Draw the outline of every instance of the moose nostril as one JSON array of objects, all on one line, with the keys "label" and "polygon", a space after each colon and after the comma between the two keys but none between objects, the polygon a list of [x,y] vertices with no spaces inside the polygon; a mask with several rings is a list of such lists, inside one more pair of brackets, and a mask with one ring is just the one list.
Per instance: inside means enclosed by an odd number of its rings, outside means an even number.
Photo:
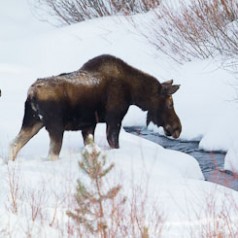
[{"label": "moose nostril", "polygon": [[166,125],[165,128],[166,131],[171,131],[172,127],[170,125]]}]

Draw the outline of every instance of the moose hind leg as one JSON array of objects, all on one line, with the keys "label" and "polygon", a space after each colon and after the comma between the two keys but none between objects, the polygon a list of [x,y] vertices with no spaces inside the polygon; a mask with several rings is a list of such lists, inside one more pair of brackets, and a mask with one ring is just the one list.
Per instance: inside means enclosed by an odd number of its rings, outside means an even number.
[{"label": "moose hind leg", "polygon": [[35,135],[36,135],[43,126],[43,122],[39,121],[27,127],[23,126],[22,127],[19,133],[15,139],[13,141],[10,146],[9,159],[14,161],[15,160],[18,153],[23,146]]},{"label": "moose hind leg", "polygon": [[60,152],[61,150],[63,138],[64,131],[58,128],[57,129],[51,130],[49,130],[50,144],[48,156],[49,159],[53,160],[57,160],[59,157]]}]

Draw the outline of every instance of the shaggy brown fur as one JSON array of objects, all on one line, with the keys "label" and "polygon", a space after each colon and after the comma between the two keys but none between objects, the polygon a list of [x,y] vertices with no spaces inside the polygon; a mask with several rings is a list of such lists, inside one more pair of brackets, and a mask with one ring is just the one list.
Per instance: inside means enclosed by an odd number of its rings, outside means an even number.
[{"label": "shaggy brown fur", "polygon": [[175,112],[173,105],[173,100],[171,95],[178,90],[179,85],[174,85],[172,80],[161,84],[157,79],[152,76],[132,67],[120,59],[109,55],[101,55],[90,60],[83,65],[80,70],[70,73],[37,80],[29,89],[27,98],[25,104],[25,111],[21,130],[11,146],[11,150],[10,158],[15,161],[18,151],[44,126],[49,133],[50,139],[50,145],[49,156],[54,159],[58,158],[61,148],[63,136],[65,130],[82,130],[84,142],[89,134],[94,134],[95,127],[98,122],[105,122],[107,126],[107,138],[109,145],[113,148],[119,148],[119,134],[121,127],[121,123],[130,105],[135,105],[148,112],[147,119],[147,124],[151,121],[157,125],[163,127],[166,134],[175,138],[179,137],[182,127],[179,119]]}]

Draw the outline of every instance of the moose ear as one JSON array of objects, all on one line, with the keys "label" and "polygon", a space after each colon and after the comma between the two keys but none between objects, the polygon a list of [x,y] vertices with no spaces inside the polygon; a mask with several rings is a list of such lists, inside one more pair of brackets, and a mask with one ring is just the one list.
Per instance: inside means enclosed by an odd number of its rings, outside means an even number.
[{"label": "moose ear", "polygon": [[173,79],[166,81],[163,83],[161,84],[164,85],[172,85],[173,83]]},{"label": "moose ear", "polygon": [[170,95],[174,94],[180,87],[180,85],[172,85],[169,90],[168,93]]},{"label": "moose ear", "polygon": [[162,84],[161,94],[165,96],[168,96],[173,94],[179,89],[180,85],[172,85],[173,81],[174,80],[170,80],[168,81],[167,81],[163,83]]}]

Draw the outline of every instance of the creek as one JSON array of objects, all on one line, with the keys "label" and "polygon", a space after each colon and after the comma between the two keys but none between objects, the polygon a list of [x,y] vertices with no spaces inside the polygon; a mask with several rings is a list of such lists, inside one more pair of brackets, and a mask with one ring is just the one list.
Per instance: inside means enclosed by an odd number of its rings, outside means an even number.
[{"label": "creek", "polygon": [[194,157],[198,162],[206,181],[216,183],[233,189],[238,191],[238,176],[234,174],[230,171],[223,170],[224,165],[224,161],[225,153],[223,152],[209,152],[199,149],[199,141],[188,141],[174,140],[149,130],[145,128],[139,127],[124,127],[125,130],[130,133],[144,138],[154,142],[168,149],[180,151],[188,154]]}]

